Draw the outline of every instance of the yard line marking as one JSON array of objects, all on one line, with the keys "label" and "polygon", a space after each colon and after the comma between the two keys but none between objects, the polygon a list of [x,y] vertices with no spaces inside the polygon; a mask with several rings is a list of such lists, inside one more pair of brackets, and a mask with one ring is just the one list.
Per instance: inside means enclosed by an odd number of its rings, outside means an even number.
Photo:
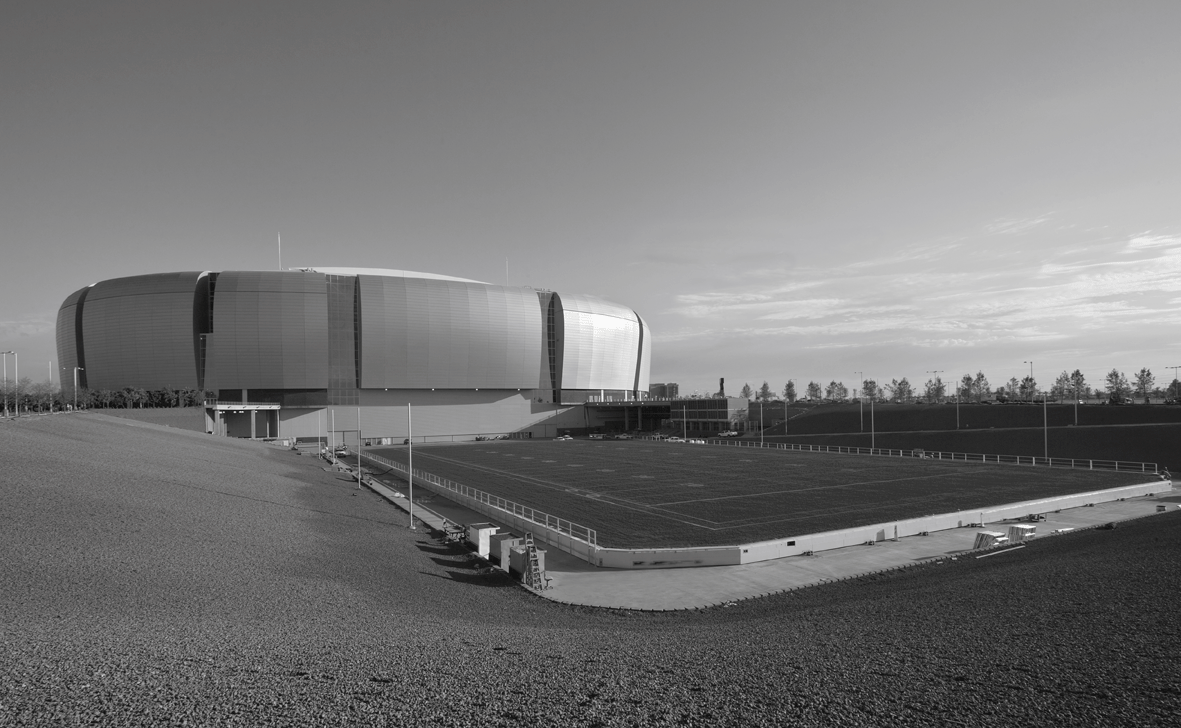
[{"label": "yard line marking", "polygon": [[789,493],[799,493],[820,490],[829,490],[839,488],[846,488],[863,485],[868,485],[946,477],[945,472],[926,476],[922,476],[872,481],[867,481],[812,487],[814,488],[788,489],[758,493],[741,494],[684,501],[678,501],[656,504],[661,507],[673,505],[679,505],[688,503],[716,501],[784,494]]}]

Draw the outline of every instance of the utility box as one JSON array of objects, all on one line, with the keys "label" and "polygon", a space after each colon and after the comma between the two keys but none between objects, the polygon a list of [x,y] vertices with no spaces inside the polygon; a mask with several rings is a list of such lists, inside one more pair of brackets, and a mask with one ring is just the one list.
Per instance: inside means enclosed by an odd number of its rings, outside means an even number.
[{"label": "utility box", "polygon": [[501,568],[508,571],[510,562],[510,549],[515,546],[523,546],[524,542],[524,537],[510,532],[499,532],[490,536],[490,550],[491,558],[497,562]]},{"label": "utility box", "polygon": [[1021,542],[1032,539],[1036,536],[1036,526],[1025,524],[1018,524],[1016,525],[1010,525],[1008,531],[1008,538],[1010,542],[1015,543]]},{"label": "utility box", "polygon": [[980,549],[987,548],[1005,543],[1009,540],[1004,533],[989,531],[982,531],[977,533],[975,543],[973,549]]},{"label": "utility box", "polygon": [[467,526],[467,539],[472,546],[481,557],[488,558],[490,551],[490,537],[499,530],[499,527],[489,523],[474,523]]},{"label": "utility box", "polygon": [[[522,545],[510,547],[509,552],[509,572],[521,579],[527,573],[529,568],[527,551],[523,544]],[[538,548],[535,547],[538,558],[539,571],[544,575],[545,571],[545,557],[546,551]]]}]

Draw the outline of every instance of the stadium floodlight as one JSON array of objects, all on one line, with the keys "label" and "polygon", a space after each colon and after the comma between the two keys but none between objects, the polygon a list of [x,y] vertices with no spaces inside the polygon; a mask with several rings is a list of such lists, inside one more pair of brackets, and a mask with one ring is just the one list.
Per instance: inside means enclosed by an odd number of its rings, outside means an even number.
[{"label": "stadium floodlight", "polygon": [[[1169,386],[1172,391],[1172,399],[1176,400],[1181,394],[1178,390],[1178,386],[1172,383]],[[1170,368],[1174,369],[1174,378],[1173,383],[1177,382],[1178,369],[1181,369],[1181,365],[1168,365],[1163,368]]]},{"label": "stadium floodlight", "polygon": [[1029,398],[1031,402],[1033,401],[1034,379],[1033,366],[1034,362],[1031,360],[1022,362],[1030,365],[1030,391]]},{"label": "stadium floodlight", "polygon": [[[74,411],[78,411],[77,397],[77,393],[79,385],[78,376],[78,371],[84,371],[85,369],[81,367],[75,366],[73,368],[74,384]],[[61,370],[71,369],[72,368],[62,367]]]}]

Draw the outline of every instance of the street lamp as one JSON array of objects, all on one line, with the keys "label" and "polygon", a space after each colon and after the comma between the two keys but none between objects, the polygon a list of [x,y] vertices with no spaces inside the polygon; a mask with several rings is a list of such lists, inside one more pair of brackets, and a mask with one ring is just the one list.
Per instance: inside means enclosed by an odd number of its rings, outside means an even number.
[{"label": "street lamp", "polygon": [[[1177,378],[1178,369],[1181,369],[1181,365],[1170,365],[1163,368],[1170,368],[1174,369],[1174,382],[1178,381]],[[1172,399],[1176,400],[1180,395],[1181,397],[1181,392],[1176,391],[1179,388],[1171,384],[1171,388],[1173,391],[1172,395]]]},{"label": "street lamp", "polygon": [[1022,362],[1030,365],[1030,383],[1029,398],[1032,403],[1034,392],[1034,383],[1033,366],[1034,362],[1032,360]]},{"label": "street lamp", "polygon": [[[19,417],[19,359],[16,351],[5,351],[0,354],[5,356],[9,354],[14,355],[14,378],[16,387],[14,396],[16,416]],[[5,407],[5,416],[8,417],[7,390],[6,358],[4,359]]]}]

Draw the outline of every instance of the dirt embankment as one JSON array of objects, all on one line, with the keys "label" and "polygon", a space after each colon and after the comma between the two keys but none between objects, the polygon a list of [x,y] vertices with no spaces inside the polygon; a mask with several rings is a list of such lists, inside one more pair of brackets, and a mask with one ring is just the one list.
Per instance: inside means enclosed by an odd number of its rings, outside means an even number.
[{"label": "dirt embankment", "polygon": [[0,509],[7,517],[0,541],[4,586],[0,593],[0,725],[108,724],[469,725],[1164,725],[1181,716],[1181,636],[1174,610],[1181,579],[1181,512],[1037,542],[1019,551],[983,559],[963,559],[697,612],[642,614],[566,607],[535,597],[496,575],[479,574],[461,550],[406,527],[405,515],[309,458],[257,444],[64,416],[0,426]]},{"label": "dirt embankment", "polygon": [[183,408],[111,408],[87,410],[93,412],[138,421],[162,425],[198,432],[205,432],[205,420],[204,407],[185,407]]}]

